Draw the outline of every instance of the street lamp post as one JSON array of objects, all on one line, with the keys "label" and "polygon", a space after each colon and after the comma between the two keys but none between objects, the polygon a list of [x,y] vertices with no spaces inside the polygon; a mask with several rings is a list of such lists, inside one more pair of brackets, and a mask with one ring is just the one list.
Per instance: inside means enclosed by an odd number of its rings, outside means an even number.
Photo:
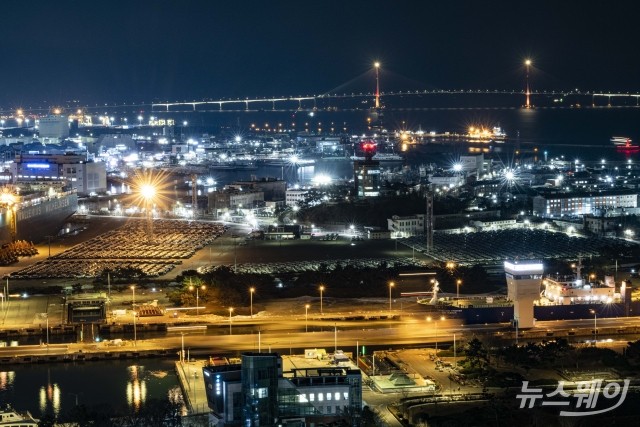
[{"label": "street lamp post", "polygon": [[229,307],[229,325],[230,335],[232,335],[232,313],[234,309],[231,307]]},{"label": "street lamp post", "polygon": [[[445,318],[446,317],[442,316],[438,319],[433,319],[435,326],[435,354],[437,358],[438,348],[438,320],[445,320]],[[429,315],[429,317],[427,317],[427,321],[432,321],[432,319]]]},{"label": "street lamp post", "polygon": [[456,282],[457,287],[455,288],[457,289],[456,296],[456,300],[459,300],[459,288],[462,282],[461,278],[460,280],[459,278]]},{"label": "street lamp post", "polygon": [[140,192],[144,200],[145,204],[145,210],[147,233],[148,241],[152,243],[153,237],[153,217],[152,213],[153,199],[156,194],[156,189],[151,183],[145,183],[140,188]]},{"label": "street lamp post", "polygon": [[594,315],[594,346],[597,346],[597,312],[591,308],[590,313]]},{"label": "street lamp post", "polygon": [[308,310],[310,307],[309,303],[308,305],[307,303],[305,306],[305,332],[308,332]]},{"label": "street lamp post", "polygon": [[[199,313],[199,289],[205,290],[206,288],[205,284],[200,286],[195,286],[196,294],[196,315],[200,314]],[[194,289],[194,285],[190,285],[189,288],[190,292],[191,291]],[[191,282],[191,277],[190,280]]]},{"label": "street lamp post", "polygon": [[134,336],[134,346],[137,346],[137,334],[136,321],[135,300],[135,286],[133,285],[131,286],[132,294],[132,310],[133,316]]},{"label": "street lamp post", "polygon": [[181,346],[180,361],[182,365],[184,362],[184,353],[185,355],[184,346],[184,333],[181,333]]},{"label": "street lamp post", "polygon": [[324,284],[319,287],[320,295],[320,311],[322,315],[323,313],[323,292],[325,288]]},{"label": "street lamp post", "polygon": [[392,310],[392,289],[395,285],[394,282],[389,282],[389,314],[391,314]]},{"label": "street lamp post", "polygon": [[255,287],[252,287],[249,289],[250,293],[250,308],[251,318],[253,318],[253,295],[255,291]]}]

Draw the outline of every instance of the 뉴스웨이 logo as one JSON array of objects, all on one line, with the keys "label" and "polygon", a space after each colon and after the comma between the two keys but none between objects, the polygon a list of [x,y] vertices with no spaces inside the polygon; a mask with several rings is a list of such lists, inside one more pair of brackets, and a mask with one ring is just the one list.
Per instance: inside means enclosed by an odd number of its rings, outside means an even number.
[{"label": "\ub274\uc2a4\uc6e8\uc774 logo", "polygon": [[[523,381],[521,393],[515,397],[520,400],[520,408],[533,408],[539,400],[540,406],[553,406],[562,408],[559,415],[570,417],[596,415],[611,411],[622,405],[626,397],[629,386],[630,380],[625,378],[622,385],[618,382],[608,381],[605,385],[602,379],[584,381],[578,381],[574,383],[559,382],[557,387],[554,391],[544,394],[542,388],[529,388],[529,381]],[[602,399],[610,400],[612,404],[600,409],[595,409],[598,402],[602,403]],[[564,390],[570,384],[575,385],[570,389]]]}]

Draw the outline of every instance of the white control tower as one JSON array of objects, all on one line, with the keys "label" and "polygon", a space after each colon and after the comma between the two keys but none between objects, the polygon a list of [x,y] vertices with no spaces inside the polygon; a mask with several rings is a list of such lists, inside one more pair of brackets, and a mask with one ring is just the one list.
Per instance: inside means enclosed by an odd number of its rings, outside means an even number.
[{"label": "white control tower", "polygon": [[514,320],[517,324],[519,328],[530,328],[534,326],[534,320],[533,309],[534,301],[540,298],[541,287],[543,275],[543,265],[541,261],[529,260],[517,260],[515,261],[505,261],[504,266],[505,274],[508,287],[508,299],[514,302]]}]

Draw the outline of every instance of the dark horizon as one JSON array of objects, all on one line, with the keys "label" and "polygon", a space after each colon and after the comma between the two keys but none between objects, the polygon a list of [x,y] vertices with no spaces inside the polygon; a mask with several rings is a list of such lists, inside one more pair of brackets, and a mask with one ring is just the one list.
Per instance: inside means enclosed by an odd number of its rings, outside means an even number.
[{"label": "dark horizon", "polygon": [[319,4],[284,1],[276,3],[249,1],[234,4],[197,0],[181,3],[165,0],[114,1],[99,3],[64,1],[25,0],[2,5],[3,24],[0,28],[1,82],[0,109],[77,101],[84,105],[116,101],[120,103],[314,94],[338,90],[373,90],[372,63],[380,60],[384,89],[521,89],[524,84],[524,59],[532,58],[531,85],[537,89],[575,89],[640,92],[637,77],[640,72],[640,58],[635,53],[637,4],[625,1],[613,4],[541,1],[529,4],[498,1],[490,5],[460,1],[448,2],[325,1]]}]

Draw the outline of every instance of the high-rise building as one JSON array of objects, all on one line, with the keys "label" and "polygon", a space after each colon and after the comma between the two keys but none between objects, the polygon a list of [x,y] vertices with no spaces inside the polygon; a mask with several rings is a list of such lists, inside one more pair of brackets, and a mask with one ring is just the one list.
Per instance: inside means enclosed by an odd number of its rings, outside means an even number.
[{"label": "high-rise building", "polygon": [[278,382],[282,374],[282,360],[278,355],[270,353],[246,353],[242,355],[241,374],[241,391],[243,406],[243,418],[245,426],[264,426],[276,424],[278,413]]},{"label": "high-rise building", "polygon": [[380,162],[368,159],[365,160],[358,160],[354,161],[354,179],[355,191],[358,198],[378,197],[380,193]]}]

